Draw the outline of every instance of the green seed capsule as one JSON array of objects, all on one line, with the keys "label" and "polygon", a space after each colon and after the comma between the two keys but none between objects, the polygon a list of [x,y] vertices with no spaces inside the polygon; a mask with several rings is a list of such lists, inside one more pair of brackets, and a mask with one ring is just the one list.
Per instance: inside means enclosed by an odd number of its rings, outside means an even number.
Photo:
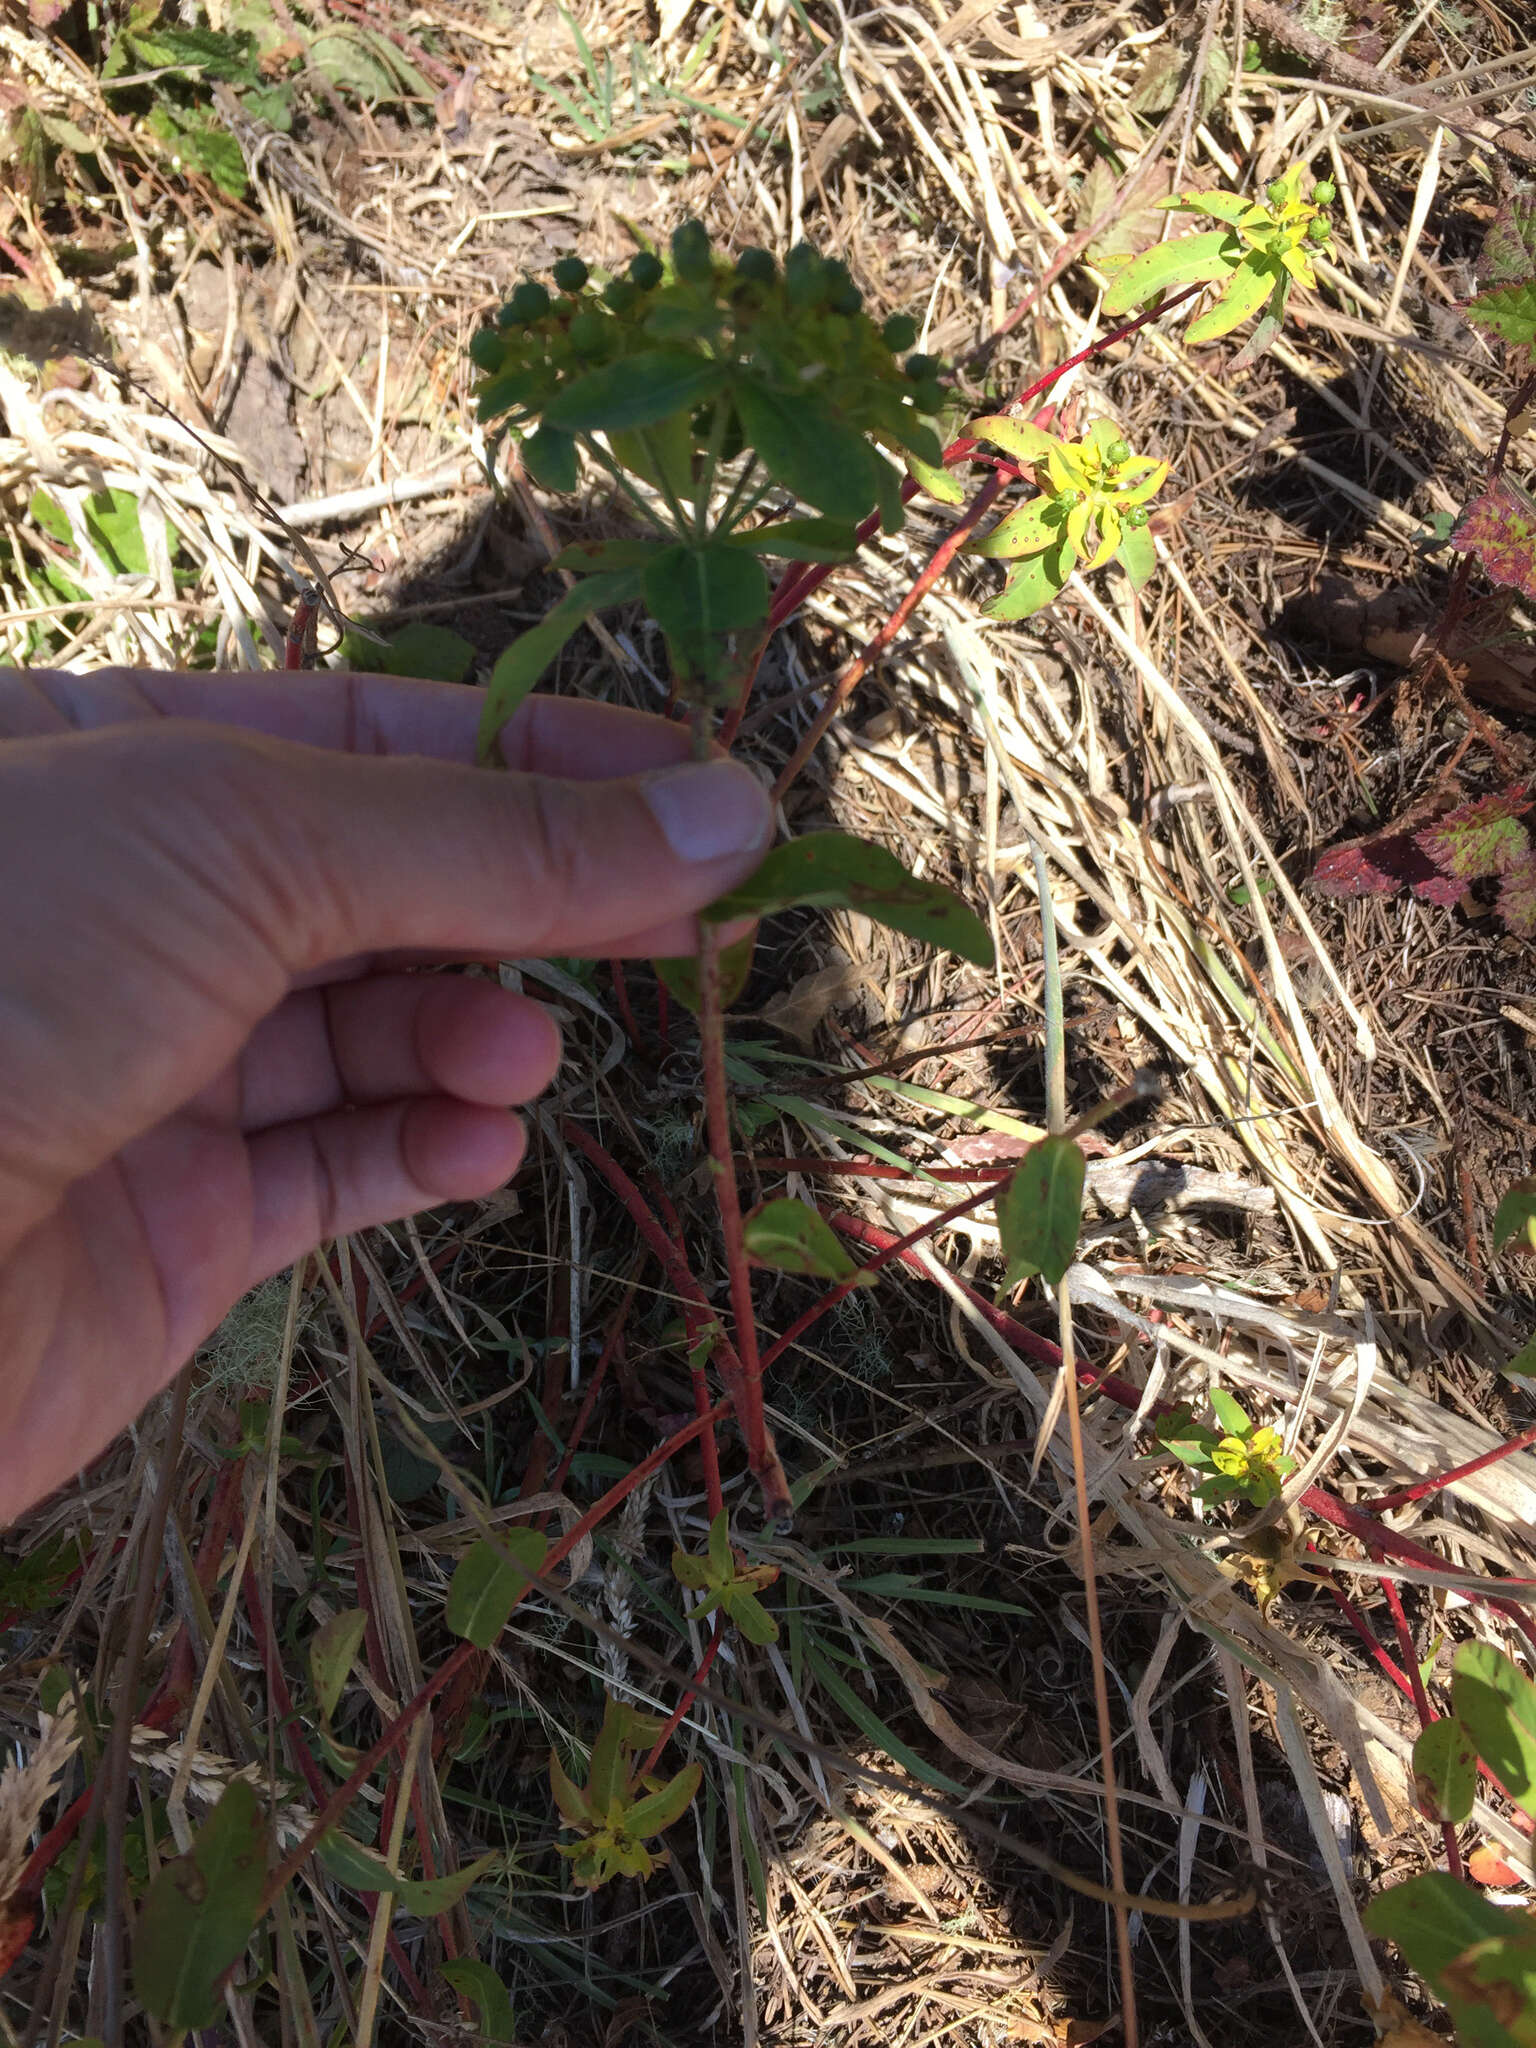
[{"label": "green seed capsule", "polygon": [[828,301],[832,312],[848,317],[856,315],[862,310],[863,298],[856,286],[850,281],[840,281],[835,284]]},{"label": "green seed capsule", "polygon": [[1327,206],[1333,203],[1336,197],[1336,188],[1331,181],[1324,180],[1319,182],[1313,187],[1312,197],[1313,203],[1322,206]]},{"label": "green seed capsule", "polygon": [[1285,201],[1287,188],[1284,180],[1278,178],[1271,181],[1267,187],[1267,197],[1272,205],[1277,205]]},{"label": "green seed capsule", "polygon": [[614,313],[622,317],[631,312],[637,302],[639,294],[636,285],[627,278],[615,278],[605,286],[602,295],[604,304]]},{"label": "green seed capsule", "polygon": [[676,275],[684,282],[698,284],[709,282],[713,274],[708,233],[701,221],[689,220],[681,224],[671,237],[671,248]]},{"label": "green seed capsule", "polygon": [[904,365],[905,375],[916,381],[922,381],[933,376],[940,367],[938,359],[928,354],[915,353],[908,356]]},{"label": "green seed capsule", "polygon": [[587,264],[580,257],[570,256],[560,259],[553,267],[552,275],[554,283],[563,293],[574,294],[582,290],[588,281],[589,271]]},{"label": "green seed capsule", "polygon": [[1150,514],[1145,506],[1136,506],[1128,510],[1124,515],[1123,523],[1128,527],[1134,529],[1144,528],[1148,523]]},{"label": "green seed capsule", "polygon": [[490,372],[499,368],[504,359],[506,344],[501,334],[495,328],[481,327],[472,338],[469,351],[472,362],[481,370]]},{"label": "green seed capsule", "polygon": [[742,250],[737,259],[736,268],[738,276],[754,284],[770,285],[776,281],[777,267],[773,256],[767,249],[753,246]]},{"label": "green seed capsule", "polygon": [[651,290],[661,283],[664,273],[663,266],[659,258],[649,251],[642,251],[633,258],[628,266],[628,279],[643,292]]},{"label": "green seed capsule", "polygon": [[1122,439],[1116,439],[1108,444],[1104,452],[1105,459],[1109,464],[1117,466],[1127,461],[1130,456],[1129,445]]},{"label": "green seed capsule", "polygon": [[913,397],[919,413],[935,415],[941,412],[946,402],[945,387],[935,378],[930,377],[918,381]]},{"label": "green seed capsule", "polygon": [[797,309],[807,309],[821,303],[826,291],[825,266],[818,252],[809,243],[800,243],[791,249],[786,259],[784,272],[786,293],[790,305]]},{"label": "green seed capsule", "polygon": [[881,337],[886,346],[895,354],[911,348],[917,337],[918,329],[917,324],[910,316],[898,314],[888,318],[882,326]]},{"label": "green seed capsule", "polygon": [[527,323],[535,322],[549,312],[552,303],[548,292],[544,286],[533,281],[526,281],[518,286],[511,297],[511,309],[516,320]]},{"label": "green seed capsule", "polygon": [[1307,238],[1315,244],[1319,244],[1329,240],[1331,236],[1331,229],[1327,222],[1319,218],[1314,218],[1307,226]]}]

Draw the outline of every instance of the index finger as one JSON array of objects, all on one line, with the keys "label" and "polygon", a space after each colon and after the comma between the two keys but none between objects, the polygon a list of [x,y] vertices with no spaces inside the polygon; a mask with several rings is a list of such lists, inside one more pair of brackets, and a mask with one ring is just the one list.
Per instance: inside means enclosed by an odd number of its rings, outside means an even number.
[{"label": "index finger", "polygon": [[[0,681],[0,739],[41,736],[169,717],[221,724],[322,748],[365,755],[407,755],[472,762],[485,694],[469,686],[349,671],[194,673],[107,668],[83,674],[53,670],[18,671]],[[525,700],[502,733],[501,751],[509,769],[580,780],[626,776],[687,759],[691,749],[687,727],[653,714],[580,699],[533,695]]]}]

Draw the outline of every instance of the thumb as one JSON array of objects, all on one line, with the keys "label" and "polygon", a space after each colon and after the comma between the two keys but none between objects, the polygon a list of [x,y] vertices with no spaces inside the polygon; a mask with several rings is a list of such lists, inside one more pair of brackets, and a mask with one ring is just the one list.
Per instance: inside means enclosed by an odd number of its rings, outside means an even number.
[{"label": "thumb", "polygon": [[294,975],[355,953],[417,947],[506,957],[595,952],[691,952],[696,911],[752,872],[772,834],[772,810],[767,794],[746,766],[729,760],[674,764],[628,778],[595,782],[524,773],[495,773],[422,758],[370,758],[257,742],[239,815],[259,824],[267,850],[250,868],[252,881],[267,877],[271,937]]}]

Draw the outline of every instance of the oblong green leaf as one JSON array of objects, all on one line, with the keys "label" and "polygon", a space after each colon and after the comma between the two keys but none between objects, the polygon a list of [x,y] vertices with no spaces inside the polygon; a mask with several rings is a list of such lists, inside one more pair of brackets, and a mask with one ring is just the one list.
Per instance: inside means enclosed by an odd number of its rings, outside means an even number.
[{"label": "oblong green leaf", "polygon": [[941,464],[931,463],[909,450],[906,456],[906,466],[910,475],[929,495],[939,502],[951,505],[962,503],[966,494],[960,480]]},{"label": "oblong green leaf", "polygon": [[651,426],[693,407],[725,388],[727,367],[683,348],[660,347],[599,367],[572,381],[544,410],[545,423],[572,433],[617,431]]},{"label": "oblong green leaf", "polygon": [[996,1212],[1003,1253],[1007,1262],[1004,1289],[1038,1272],[1052,1285],[1058,1285],[1074,1258],[1079,1234],[1086,1163],[1079,1145],[1067,1138],[1054,1135],[1036,1143],[997,1197]]},{"label": "oblong green leaf", "polygon": [[1144,526],[1137,528],[1127,527],[1123,530],[1115,556],[1125,570],[1134,589],[1139,591],[1149,581],[1157,566],[1156,546],[1149,527]]},{"label": "oblong green leaf", "polygon": [[769,1200],[750,1213],[743,1221],[744,1244],[750,1257],[758,1264],[772,1269],[838,1280],[853,1279],[860,1273],[857,1264],[825,1219],[807,1203],[786,1197]]},{"label": "oblong green leaf", "polygon": [[681,1817],[693,1799],[702,1777],[702,1767],[697,1761],[681,1768],[661,1789],[634,1802],[627,1810],[624,1821],[625,1831],[641,1839],[661,1833]]},{"label": "oblong green leaf", "polygon": [[592,576],[575,585],[539,624],[515,639],[496,661],[485,696],[477,742],[477,758],[483,763],[499,759],[499,733],[552,661],[588,617],[605,606],[627,601],[641,593],[643,571],[637,567]]},{"label": "oblong green leaf", "polygon": [[228,1786],[187,1852],[164,1865],[150,1886],[134,1931],[134,1988],[145,2009],[168,2026],[181,2029],[211,2027],[222,2010],[221,1983],[246,1950],[259,1919],[266,1874],[266,1828],[257,1794],[249,1783],[237,1777]]},{"label": "oblong green leaf", "polygon": [[667,543],[657,540],[621,538],[596,544],[573,543],[562,549],[549,565],[556,570],[568,570],[580,575],[590,575],[645,566]]},{"label": "oblong green leaf", "polygon": [[1227,1436],[1245,1438],[1253,1431],[1254,1423],[1242,1405],[1227,1389],[1218,1386],[1211,1389],[1210,1402],[1220,1427]]},{"label": "oblong green leaf", "polygon": [[1457,1966],[1475,1951],[1495,1951],[1526,1922],[1526,1915],[1492,1904],[1475,1887],[1436,1870],[1394,1885],[1371,1900],[1362,1917],[1372,1935],[1394,1941],[1409,1965],[1450,2005],[1464,2048],[1510,2048],[1512,2036],[1495,2018],[1488,2001],[1458,1996],[1447,1976],[1463,1981]]},{"label": "oblong green leaf", "polygon": [[402,1910],[423,1918],[433,1918],[454,1906],[498,1859],[498,1852],[490,1851],[456,1871],[435,1877],[404,1881],[397,1886],[397,1896]]},{"label": "oblong green leaf", "polygon": [[768,915],[796,906],[852,908],[909,935],[946,948],[979,965],[991,966],[994,955],[987,928],[969,907],[942,885],[913,877],[888,850],[834,831],[809,834],[773,849],[751,878],[700,913],[714,923]]},{"label": "oblong green leaf", "polygon": [[739,530],[727,536],[725,544],[754,554],[784,559],[824,562],[841,562],[853,556],[858,548],[857,529],[853,523],[822,518],[792,518],[748,530]]},{"label": "oblong green leaf", "polygon": [[562,494],[575,492],[578,481],[577,445],[574,436],[555,427],[546,421],[522,441],[521,452],[524,465],[533,481],[546,490]]},{"label": "oblong green leaf", "polygon": [[478,2015],[480,2036],[487,2042],[498,2044],[514,2042],[516,2032],[515,2019],[509,1995],[499,1976],[485,1963],[477,1958],[464,1957],[445,1960],[439,1967],[443,1979],[451,1988],[474,2001]]},{"label": "oblong green leaf", "polygon": [[528,1577],[541,1571],[548,1543],[540,1531],[518,1526],[501,1533],[496,1543],[480,1540],[466,1554],[454,1572],[445,1607],[445,1620],[450,1631],[484,1649],[493,1647],[515,1604],[527,1589]]},{"label": "oblong green leaf", "polygon": [[1186,337],[1191,346],[1199,346],[1223,336],[1259,311],[1272,294],[1276,283],[1276,272],[1273,266],[1250,256],[1233,274],[1214,306],[1192,323]]},{"label": "oblong green leaf", "polygon": [[1536,1179],[1525,1179],[1512,1185],[1500,1199],[1495,1212],[1493,1231],[1495,1249],[1501,1249],[1508,1239],[1521,1234],[1536,1249]]},{"label": "oblong green leaf", "polygon": [[1238,194],[1222,191],[1187,191],[1153,202],[1155,208],[1202,213],[1233,226],[1255,211],[1255,202]]},{"label": "oblong green leaf", "polygon": [[881,490],[876,457],[862,436],[808,397],[792,397],[748,377],[736,387],[735,400],[743,436],[770,474],[798,497],[833,519],[858,522],[871,510]]},{"label": "oblong green leaf", "polygon": [[1042,461],[1061,445],[1056,437],[1044,429],[1028,421],[1004,415],[994,415],[979,418],[971,422],[967,430],[968,435],[1001,448],[1004,452],[1020,462],[1034,463]]},{"label": "oblong green leaf", "polygon": [[1422,1729],[1413,1746],[1412,1767],[1415,1790],[1420,1810],[1432,1821],[1458,1825],[1471,1815],[1477,1781],[1476,1746],[1455,1716],[1436,1719]]},{"label": "oblong green leaf", "polygon": [[727,1589],[722,1595],[721,1604],[734,1625],[746,1640],[759,1646],[777,1642],[780,1632],[778,1624],[751,1591]]},{"label": "oblong green leaf", "polygon": [[333,1714],[366,1632],[366,1615],[360,1610],[342,1610],[324,1623],[312,1639],[309,1652],[310,1671],[323,1716],[327,1719]]},{"label": "oblong green leaf", "polygon": [[[702,1008],[702,991],[698,960],[695,955],[653,959],[651,964],[659,979],[670,994],[693,1014],[698,1015]],[[728,1010],[740,995],[750,974],[756,939],[756,932],[750,932],[720,951],[718,958],[721,1006]]]},{"label": "oblong green leaf", "polygon": [[1241,244],[1229,230],[1217,229],[1186,236],[1160,244],[1133,258],[1112,280],[1105,293],[1102,310],[1107,317],[1120,316],[1160,293],[1197,283],[1215,282],[1227,276],[1241,258]]},{"label": "oblong green leaf", "polygon": [[393,1871],[380,1853],[339,1828],[331,1828],[321,1839],[316,1852],[321,1863],[337,1881],[352,1890],[366,1894],[394,1893],[405,1881]]},{"label": "oblong green leaf", "polygon": [[726,635],[747,630],[767,618],[772,593],[766,572],[754,556],[724,541],[712,541],[700,546],[680,545],[664,548],[644,567],[643,592],[651,614],[674,649],[686,649],[693,659],[708,662],[707,648],[718,644],[722,660]]},{"label": "oblong green leaf", "polygon": [[474,664],[476,649],[471,641],[451,629],[416,620],[391,636],[382,644],[350,630],[344,633],[338,652],[341,666],[357,671],[459,683],[465,680]]},{"label": "oblong green leaf", "polygon": [[1059,543],[1068,508],[1059,497],[1040,495],[1008,514],[991,532],[966,546],[966,553],[989,559],[1015,559],[1038,553]]},{"label": "oblong green leaf", "polygon": [[1503,1652],[1486,1642],[1470,1642],[1458,1648],[1453,1664],[1452,1707],[1483,1761],[1522,1810],[1536,1817],[1536,1687]]},{"label": "oblong green leaf", "polygon": [[983,606],[983,616],[1000,621],[1013,621],[1032,616],[1054,600],[1064,586],[1077,559],[1077,550],[1064,540],[1060,545],[1041,553],[1022,558],[1013,565],[1003,591]]}]

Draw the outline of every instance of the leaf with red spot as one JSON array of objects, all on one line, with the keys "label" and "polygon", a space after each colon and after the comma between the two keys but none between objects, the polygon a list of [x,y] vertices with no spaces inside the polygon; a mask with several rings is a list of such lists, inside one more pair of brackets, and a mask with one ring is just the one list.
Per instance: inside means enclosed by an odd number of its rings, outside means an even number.
[{"label": "leaf with red spot", "polygon": [[1507,478],[1501,478],[1467,506],[1450,537],[1451,546],[1477,555],[1486,574],[1495,582],[1515,588],[1536,601],[1536,500]]},{"label": "leaf with red spot", "polygon": [[1463,882],[1505,873],[1530,851],[1529,835],[1520,821],[1529,804],[1529,791],[1524,785],[1516,784],[1459,806],[1414,835],[1416,845],[1443,874]]},{"label": "leaf with red spot", "polygon": [[1528,849],[1504,871],[1498,897],[1498,909],[1510,932],[1521,937],[1536,937],[1536,854]]}]

